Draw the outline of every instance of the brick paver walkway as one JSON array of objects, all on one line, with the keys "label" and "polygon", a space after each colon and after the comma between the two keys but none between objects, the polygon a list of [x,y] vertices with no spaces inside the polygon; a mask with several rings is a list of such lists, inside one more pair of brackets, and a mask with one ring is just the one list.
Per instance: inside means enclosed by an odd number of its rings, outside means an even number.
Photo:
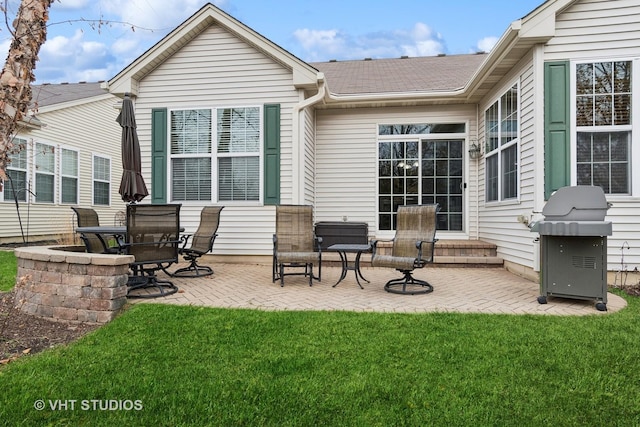
[{"label": "brick paver walkway", "polygon": [[579,315],[599,315],[618,311],[626,306],[625,299],[608,292],[607,313],[595,310],[594,301],[559,298],[548,298],[548,304],[538,304],[539,285],[500,268],[427,268],[415,271],[414,275],[431,283],[435,289],[432,293],[419,295],[399,295],[386,292],[382,287],[389,279],[399,277],[399,272],[390,269],[363,267],[363,274],[371,283],[362,282],[364,289],[359,288],[351,271],[337,287],[333,287],[340,275],[340,267],[323,265],[321,282],[314,281],[314,285],[309,287],[307,279],[300,276],[285,277],[285,287],[271,281],[271,265],[213,264],[215,275],[197,279],[177,278],[172,279],[180,289],[178,293],[165,297],[146,300],[129,300],[133,302],[146,302],[229,308],[247,308],[267,310],[339,310],[369,312],[399,312],[408,313],[431,312],[446,312],[514,314]]}]

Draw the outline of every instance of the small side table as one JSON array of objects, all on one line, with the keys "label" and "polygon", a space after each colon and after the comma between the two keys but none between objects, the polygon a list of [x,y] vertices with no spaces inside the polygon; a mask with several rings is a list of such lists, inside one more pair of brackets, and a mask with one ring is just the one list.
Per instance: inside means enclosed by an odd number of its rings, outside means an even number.
[{"label": "small side table", "polygon": [[[354,271],[357,282],[361,289],[364,289],[360,282],[360,278],[368,283],[370,282],[363,277],[360,268],[360,260],[362,253],[371,251],[371,245],[367,244],[334,244],[328,247],[328,251],[337,251],[341,259],[342,269],[341,275],[338,281],[331,287],[336,287],[346,276],[348,271],[350,270]],[[356,253],[356,256],[353,265],[349,265],[348,260],[347,253]]]}]

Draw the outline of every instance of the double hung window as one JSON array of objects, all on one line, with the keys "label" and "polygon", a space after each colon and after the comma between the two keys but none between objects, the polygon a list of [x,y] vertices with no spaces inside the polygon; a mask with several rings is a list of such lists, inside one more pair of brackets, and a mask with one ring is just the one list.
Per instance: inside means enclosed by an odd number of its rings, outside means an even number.
[{"label": "double hung window", "polygon": [[61,151],[61,179],[60,183],[61,201],[64,204],[78,204],[78,173],[79,167],[78,160],[78,152],[73,150],[63,148]]},{"label": "double hung window", "polygon": [[580,63],[575,65],[575,112],[576,134],[576,181],[578,185],[593,185],[602,187],[606,194],[631,194],[632,85],[632,61],[607,61],[605,62]]},{"label": "double hung window", "polygon": [[516,83],[485,111],[485,136],[486,144],[485,167],[485,196],[487,202],[494,202],[518,198],[518,162],[519,126],[519,84]]},{"label": "double hung window", "polygon": [[15,137],[14,145],[22,147],[17,153],[13,153],[9,155],[11,161],[8,165],[6,172],[11,179],[12,180],[7,179],[3,185],[3,201],[14,201],[16,196],[19,202],[26,202],[28,193],[27,168],[27,152],[26,141]]},{"label": "double hung window", "polygon": [[53,203],[55,199],[55,181],[56,153],[55,146],[42,143],[35,143],[35,165],[36,169],[35,174],[35,198],[36,202],[49,203]]},{"label": "double hung window", "polygon": [[170,115],[170,141],[171,197],[173,201],[212,201],[239,202],[260,200],[261,170],[261,116],[259,107],[173,110]]},{"label": "double hung window", "polygon": [[110,205],[111,177],[111,162],[110,158],[93,155],[93,205]]}]

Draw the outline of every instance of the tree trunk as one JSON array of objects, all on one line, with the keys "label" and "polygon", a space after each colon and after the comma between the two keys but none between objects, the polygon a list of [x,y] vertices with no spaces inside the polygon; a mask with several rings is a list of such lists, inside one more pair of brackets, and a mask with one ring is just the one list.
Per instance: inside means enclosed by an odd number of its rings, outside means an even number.
[{"label": "tree trunk", "polygon": [[0,75],[0,179],[6,180],[6,168],[9,162],[9,156],[14,148],[13,139],[18,123],[27,113],[32,97],[31,84],[35,79],[34,72],[39,50],[46,40],[46,26],[48,19],[48,12],[53,0],[22,0],[17,15],[13,23],[13,38],[5,65]]}]

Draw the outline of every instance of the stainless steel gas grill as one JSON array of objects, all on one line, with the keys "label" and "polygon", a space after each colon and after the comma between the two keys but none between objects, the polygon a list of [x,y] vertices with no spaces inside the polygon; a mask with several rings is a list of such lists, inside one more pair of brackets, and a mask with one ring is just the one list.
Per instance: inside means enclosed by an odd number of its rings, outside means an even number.
[{"label": "stainless steel gas grill", "polygon": [[542,212],[544,220],[532,223],[531,232],[538,232],[540,236],[541,266],[539,304],[546,304],[548,296],[578,299],[596,299],[596,309],[606,312],[607,294],[607,236],[612,235],[612,223],[605,220],[606,213],[610,206],[601,187],[591,186],[571,186],[561,188],[551,195]]}]

